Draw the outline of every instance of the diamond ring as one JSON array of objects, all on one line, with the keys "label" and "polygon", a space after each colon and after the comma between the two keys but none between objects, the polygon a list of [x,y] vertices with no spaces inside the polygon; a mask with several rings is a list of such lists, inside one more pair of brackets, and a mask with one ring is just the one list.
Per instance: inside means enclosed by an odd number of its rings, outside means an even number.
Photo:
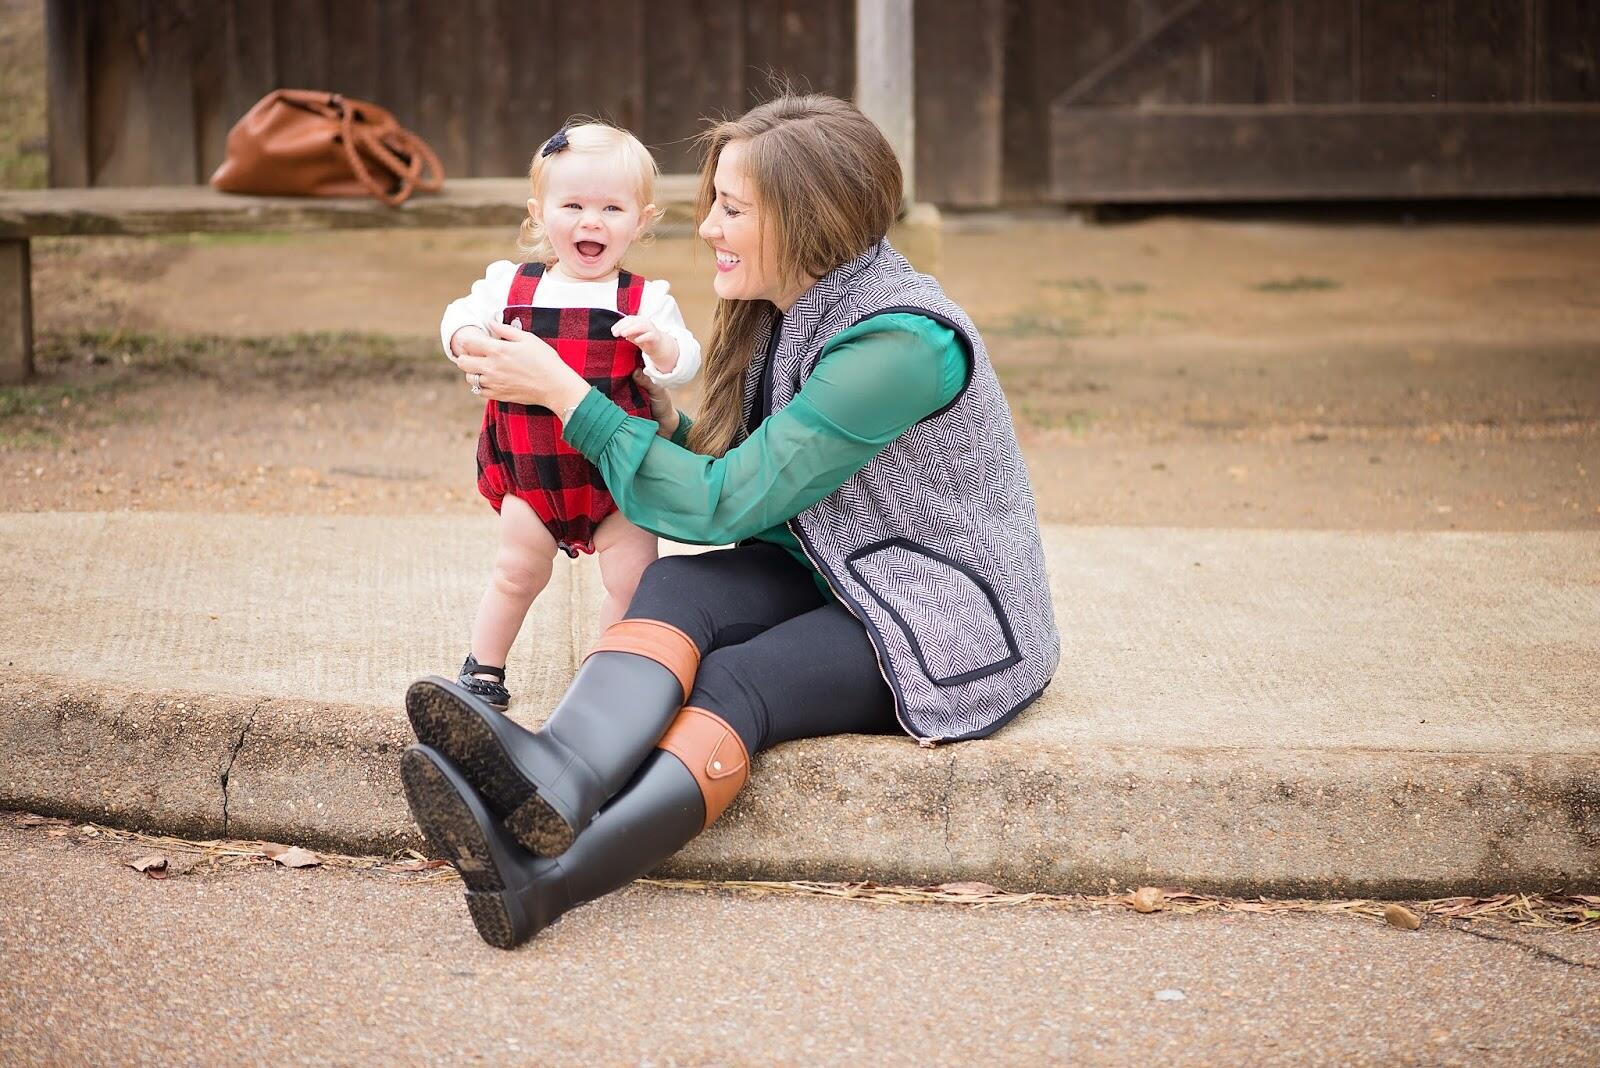
[{"label": "diamond ring", "polygon": [[476,373],[471,376],[472,383],[470,390],[473,394],[478,394],[482,392],[482,383],[483,377],[481,373]]}]

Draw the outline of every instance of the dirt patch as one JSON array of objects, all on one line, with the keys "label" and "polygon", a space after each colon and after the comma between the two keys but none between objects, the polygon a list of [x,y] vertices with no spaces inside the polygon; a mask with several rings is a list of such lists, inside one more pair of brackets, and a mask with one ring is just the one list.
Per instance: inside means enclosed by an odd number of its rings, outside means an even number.
[{"label": "dirt patch", "polygon": [[[943,284],[980,321],[1014,409],[1046,519],[1073,523],[1415,529],[1600,529],[1600,302],[1586,280],[1600,275],[1600,228],[1592,224],[1319,225],[1158,217],[1124,225],[1080,226],[1056,218],[985,216],[953,220],[945,242]],[[465,290],[488,260],[512,253],[509,232],[446,231],[39,241],[35,285],[42,349],[39,383],[0,395],[0,508],[403,513],[476,510],[472,450],[480,412],[432,338],[442,305]],[[635,270],[671,280],[692,327],[704,331],[711,311],[707,258],[689,238],[666,237],[632,257]]]}]

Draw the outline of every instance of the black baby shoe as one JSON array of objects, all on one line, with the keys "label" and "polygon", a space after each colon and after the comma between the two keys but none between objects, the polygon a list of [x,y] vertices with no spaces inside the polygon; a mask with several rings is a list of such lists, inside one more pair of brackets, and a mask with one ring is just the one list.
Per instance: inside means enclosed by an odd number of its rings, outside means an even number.
[{"label": "black baby shoe", "polygon": [[[506,673],[504,667],[481,666],[469,652],[459,674],[458,684],[499,711],[505,711],[509,704],[509,692],[504,683]],[[479,678],[479,674],[492,675],[493,679]]]}]

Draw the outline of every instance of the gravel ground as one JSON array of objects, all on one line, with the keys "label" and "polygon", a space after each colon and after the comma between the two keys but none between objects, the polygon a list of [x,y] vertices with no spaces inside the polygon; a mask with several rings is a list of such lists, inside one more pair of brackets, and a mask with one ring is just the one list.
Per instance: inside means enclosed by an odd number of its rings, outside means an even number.
[{"label": "gravel ground", "polygon": [[891,905],[638,887],[575,912],[517,953],[486,948],[471,929],[455,882],[417,883],[404,876],[337,869],[193,871],[154,881],[124,865],[147,848],[85,841],[9,826],[0,829],[0,969],[0,1059],[9,1065],[163,1063],[789,1064],[1091,1064],[1594,1065],[1600,1042],[1600,937],[1490,923],[1404,932],[1367,919],[1289,914],[1139,915],[1124,911]]},{"label": "gravel ground", "polygon": [[[1600,270],[1600,226],[1591,220],[1407,227],[1158,217],[1114,226],[1076,227],[1042,218],[953,217],[939,278],[980,324],[1016,415],[1043,520],[1086,525],[1408,530],[1600,530],[1600,305],[1590,281]],[[482,411],[437,350],[438,311],[509,246],[505,232],[467,230],[36,241],[34,289],[41,375],[32,386],[0,392],[0,511],[137,510],[321,514],[486,514],[474,488],[473,451]],[[703,334],[711,314],[705,251],[684,237],[666,237],[636,256],[638,271],[670,280],[691,325]],[[1020,276],[1015,256],[1030,248],[1029,271]],[[698,408],[697,386],[682,395],[687,411]]]}]

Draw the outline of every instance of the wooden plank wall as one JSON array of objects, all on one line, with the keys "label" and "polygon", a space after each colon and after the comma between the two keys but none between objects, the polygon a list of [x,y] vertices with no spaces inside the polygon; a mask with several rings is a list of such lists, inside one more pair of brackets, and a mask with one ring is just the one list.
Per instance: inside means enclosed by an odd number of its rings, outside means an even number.
[{"label": "wooden plank wall", "polygon": [[[1130,133],[1138,119],[1126,117],[1128,107],[1151,111],[1147,139],[1178,137],[1176,118],[1155,116],[1164,109],[1188,108],[1198,137],[1208,108],[1261,107],[1263,121],[1282,121],[1274,109],[1343,105],[1351,116],[1396,105],[1438,109],[1440,131],[1460,120],[1457,104],[1513,105],[1528,109],[1491,131],[1500,139],[1527,123],[1529,165],[1537,169],[1539,152],[1572,171],[1569,135],[1541,140],[1534,133],[1585,120],[1569,111],[1541,117],[1534,112],[1566,104],[1600,104],[1600,5],[1586,0],[1147,0],[1119,5],[1098,5],[1086,0],[1008,0],[1005,190],[1013,201],[1048,199],[1049,153],[1070,154],[1072,145],[1052,146],[1050,108],[1081,109],[1083,118],[1062,128],[1090,129],[1097,108],[1125,109],[1115,121]],[[1405,175],[1385,172],[1376,153],[1362,181],[1343,186],[1381,196],[1403,194],[1414,187]],[[1228,197],[1230,177],[1224,168],[1212,193]],[[1197,146],[1196,162],[1214,162],[1210,146]],[[1100,142],[1098,150],[1116,152],[1129,146],[1115,140]],[[1403,125],[1408,137],[1427,126]],[[1325,117],[1306,113],[1311,124]]]},{"label": "wooden plank wall", "polygon": [[781,83],[849,97],[854,81],[853,0],[608,0],[602,8],[554,0],[46,0],[50,77],[51,182],[57,186],[175,184],[203,182],[222,160],[227,129],[260,97],[275,87],[324,88],[383,104],[430,142],[454,177],[521,174],[536,146],[572,114],[594,115],[621,123],[650,145],[667,173],[694,169],[693,143],[705,117],[740,112]]},{"label": "wooden plank wall", "polygon": [[[258,97],[275,86],[328,88],[381,102],[431,142],[453,176],[520,174],[535,146],[571,113],[597,114],[635,130],[669,173],[694,169],[693,139],[705,116],[738,112],[769,93],[775,81],[848,97],[854,82],[854,0],[607,0],[602,9],[559,0],[47,0],[52,176],[54,185],[202,182],[221,160],[227,128]],[[1051,108],[1504,104],[1532,106],[1600,102],[1600,0],[961,0],[919,0],[915,11],[917,197],[950,206],[979,207],[1050,200]]]},{"label": "wooden plank wall", "polygon": [[[1126,44],[1088,75],[1037,68],[1056,78],[1052,118],[1047,119],[1054,196],[1069,199],[1195,199],[1600,194],[1600,6],[1581,0],[1178,0],[1150,29],[1122,28]],[[1037,19],[1049,17],[1049,4],[1013,0]],[[1012,193],[1026,198],[1032,173],[1015,176]]]}]

